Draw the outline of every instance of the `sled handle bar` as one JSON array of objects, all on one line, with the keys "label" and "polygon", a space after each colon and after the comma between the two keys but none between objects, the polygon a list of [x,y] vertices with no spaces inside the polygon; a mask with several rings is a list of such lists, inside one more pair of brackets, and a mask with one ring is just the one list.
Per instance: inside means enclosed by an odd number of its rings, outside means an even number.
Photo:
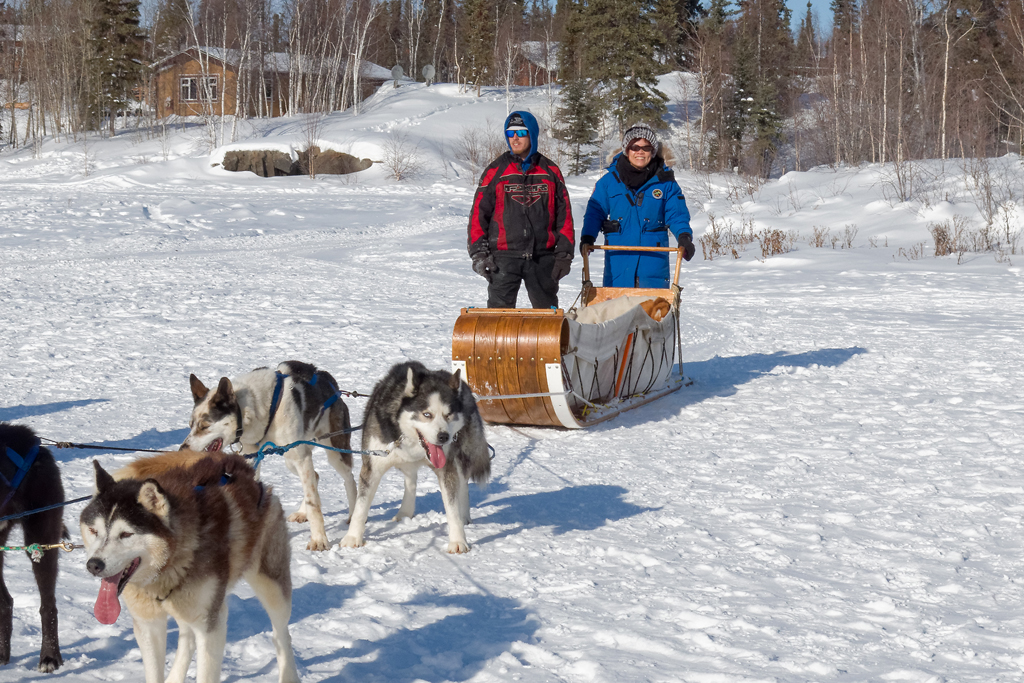
[{"label": "sled handle bar", "polygon": [[621,246],[603,245],[598,245],[583,245],[582,255],[583,259],[583,277],[584,281],[590,281],[589,256],[589,252],[595,250],[637,252],[677,252],[677,256],[674,270],[673,285],[678,285],[681,270],[682,256],[682,249],[678,247]]}]

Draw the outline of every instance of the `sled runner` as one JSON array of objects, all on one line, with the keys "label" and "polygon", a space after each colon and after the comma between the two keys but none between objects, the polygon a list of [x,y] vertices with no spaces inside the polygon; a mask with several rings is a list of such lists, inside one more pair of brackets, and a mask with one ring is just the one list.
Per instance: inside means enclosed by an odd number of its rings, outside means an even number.
[{"label": "sled runner", "polygon": [[580,296],[581,308],[574,318],[561,310],[463,308],[453,330],[452,371],[459,370],[474,392],[482,417],[491,423],[584,428],[679,390],[683,385],[679,330],[681,253],[673,247],[622,247],[594,245],[593,250],[648,251],[677,252],[672,286],[668,289],[594,287],[590,280],[588,252],[583,252],[583,286]]}]

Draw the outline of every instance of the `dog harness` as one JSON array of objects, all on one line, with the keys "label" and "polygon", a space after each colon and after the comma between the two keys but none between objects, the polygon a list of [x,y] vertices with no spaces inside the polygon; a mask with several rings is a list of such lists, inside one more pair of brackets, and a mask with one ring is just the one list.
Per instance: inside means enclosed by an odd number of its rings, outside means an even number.
[{"label": "dog harness", "polygon": [[[265,441],[279,406],[283,387],[284,379],[291,376],[276,370],[275,375],[275,384],[266,428],[259,442]],[[329,410],[332,405],[340,398],[341,394],[337,386],[330,382],[330,387],[333,391],[332,395],[325,400],[314,423],[320,419],[325,411]],[[314,372],[308,384],[312,387],[317,385],[319,372]],[[240,438],[240,431],[236,436],[236,440]]]},{"label": "dog harness", "polygon": [[6,457],[15,466],[15,472],[12,478],[9,479],[0,471],[0,479],[11,489],[0,505],[1,510],[8,504],[15,494],[31,467],[39,452],[41,442],[37,439],[33,446],[26,455],[22,456],[9,447],[6,447]]}]

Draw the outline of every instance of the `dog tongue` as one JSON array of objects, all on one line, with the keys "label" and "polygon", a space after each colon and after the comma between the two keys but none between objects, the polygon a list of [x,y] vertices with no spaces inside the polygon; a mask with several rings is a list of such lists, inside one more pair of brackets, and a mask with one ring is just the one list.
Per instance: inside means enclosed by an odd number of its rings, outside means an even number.
[{"label": "dog tongue", "polygon": [[442,447],[435,445],[424,440],[427,449],[428,457],[433,467],[440,469],[444,467],[446,462],[446,457]]},{"label": "dog tongue", "polygon": [[100,623],[107,625],[111,625],[115,623],[121,610],[118,594],[118,586],[120,574],[102,580],[98,597],[94,607],[94,615]]}]

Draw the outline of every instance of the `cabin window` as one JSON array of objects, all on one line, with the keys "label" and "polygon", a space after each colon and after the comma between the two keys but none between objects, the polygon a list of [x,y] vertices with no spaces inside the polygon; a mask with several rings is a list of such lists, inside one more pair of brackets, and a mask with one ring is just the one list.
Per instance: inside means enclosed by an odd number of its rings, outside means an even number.
[{"label": "cabin window", "polygon": [[202,87],[203,77],[199,76],[181,76],[180,81],[181,101],[196,101],[209,98],[209,101],[218,101],[218,76],[209,76],[205,78],[206,89]]}]

